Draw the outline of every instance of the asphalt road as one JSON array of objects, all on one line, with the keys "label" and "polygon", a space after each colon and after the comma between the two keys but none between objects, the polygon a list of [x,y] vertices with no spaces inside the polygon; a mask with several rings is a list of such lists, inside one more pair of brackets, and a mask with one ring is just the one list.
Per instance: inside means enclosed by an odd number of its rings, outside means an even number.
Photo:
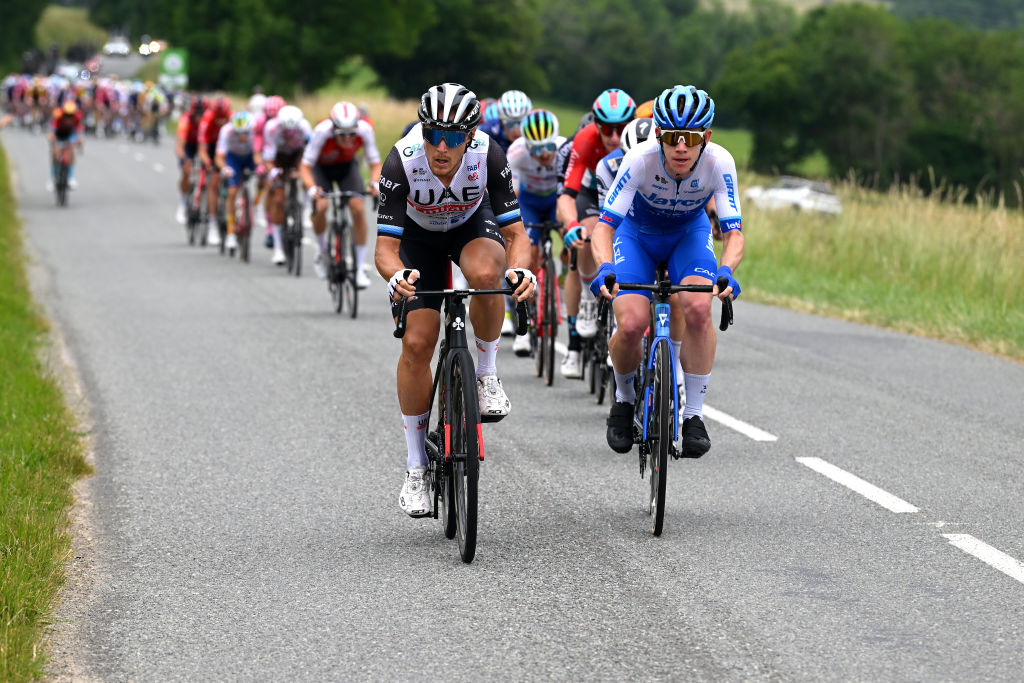
[{"label": "asphalt road", "polygon": [[671,462],[665,534],[651,537],[635,455],[615,455],[604,443],[605,408],[595,406],[579,382],[561,381],[547,389],[531,375],[532,363],[501,350],[498,368],[514,406],[510,418],[487,429],[477,561],[465,566],[436,521],[410,520],[396,506],[406,455],[394,388],[395,342],[380,278],[365,295],[357,321],[333,315],[325,285],[310,275],[288,279],[260,247],[248,267],[187,244],[176,222],[172,148],[89,140],[78,170],[80,186],[62,210],[45,191],[45,145],[41,138],[8,129],[2,137],[14,170],[25,232],[50,282],[46,302],[81,372],[95,425],[96,476],[88,482],[91,535],[82,583],[61,608],[73,636],[59,644],[70,663],[55,675],[98,680],[548,679],[637,680],[1018,680],[1024,668],[1024,454],[1024,366],[946,344],[739,301],[734,328],[722,336],[708,397],[712,451],[701,460]]}]

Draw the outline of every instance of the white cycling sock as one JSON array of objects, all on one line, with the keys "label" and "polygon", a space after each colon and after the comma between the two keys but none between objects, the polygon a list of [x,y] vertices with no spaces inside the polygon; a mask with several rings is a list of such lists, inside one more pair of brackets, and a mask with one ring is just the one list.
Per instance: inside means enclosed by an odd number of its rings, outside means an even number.
[{"label": "white cycling sock", "polygon": [[281,225],[272,223],[271,222],[270,226],[272,234],[274,247],[277,249],[282,249]]},{"label": "white cycling sock", "polygon": [[615,401],[634,404],[636,400],[636,394],[634,385],[635,371],[626,374],[622,374],[617,371],[614,371],[616,385],[615,396]]},{"label": "white cycling sock", "polygon": [[322,233],[316,234],[316,239],[320,255],[327,252],[327,239],[326,230]]},{"label": "white cycling sock", "polygon": [[355,245],[354,249],[355,257],[355,265],[357,272],[362,269],[365,260],[365,256],[367,248],[366,245]]},{"label": "white cycling sock", "polygon": [[429,412],[415,416],[402,415],[408,452],[407,459],[407,468],[428,466],[428,460],[425,448],[425,440],[427,431]]},{"label": "white cycling sock", "polygon": [[699,375],[688,373],[684,373],[685,389],[685,404],[682,416],[684,420],[690,417],[697,416],[701,416],[709,378],[711,374]]},{"label": "white cycling sock", "polygon": [[475,339],[478,352],[478,359],[476,373],[476,377],[478,378],[484,375],[492,374],[496,375],[496,356],[499,340],[487,342],[477,338]]}]

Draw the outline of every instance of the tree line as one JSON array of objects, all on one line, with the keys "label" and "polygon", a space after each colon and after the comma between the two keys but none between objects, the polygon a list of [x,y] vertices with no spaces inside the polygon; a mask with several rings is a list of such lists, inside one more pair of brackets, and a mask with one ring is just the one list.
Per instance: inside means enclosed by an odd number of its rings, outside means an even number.
[{"label": "tree line", "polygon": [[[832,174],[844,177],[850,170],[878,185],[929,174],[976,191],[1000,191],[1015,199],[1024,159],[1024,8],[1019,0],[892,0],[886,5],[829,4],[802,15],[777,0],[750,0],[747,12],[736,13],[695,0],[434,0],[430,3],[396,0],[373,3],[327,3],[310,0],[146,0],[85,0],[94,23],[136,35],[148,33],[189,49],[192,85],[196,88],[246,90],[258,82],[268,91],[313,90],[332,80],[340,64],[358,54],[376,73],[380,81],[395,97],[416,97],[431,83],[457,79],[487,96],[515,87],[539,98],[586,105],[605,87],[622,87],[640,102],[675,83],[694,83],[710,91],[718,103],[717,126],[747,127],[754,135],[752,167],[765,172],[793,170],[809,153],[825,154]],[[26,0],[27,11],[11,14],[10,20],[32,14],[35,0]]]}]

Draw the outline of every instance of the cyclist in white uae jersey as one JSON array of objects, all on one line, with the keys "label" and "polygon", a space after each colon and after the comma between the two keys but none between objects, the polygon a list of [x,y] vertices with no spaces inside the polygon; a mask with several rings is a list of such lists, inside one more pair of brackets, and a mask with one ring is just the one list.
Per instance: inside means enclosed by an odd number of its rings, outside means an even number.
[{"label": "cyclist in white uae jersey", "polygon": [[281,108],[277,115],[266,122],[263,131],[263,145],[257,154],[256,165],[265,164],[269,169],[267,176],[269,183],[266,212],[272,237],[273,252],[271,260],[276,266],[285,263],[286,259],[282,246],[281,226],[285,223],[286,190],[284,182],[276,181],[280,177],[286,177],[295,171],[304,149],[312,134],[312,128],[300,109],[292,104]]},{"label": "cyclist in white uae jersey", "polygon": [[[417,285],[429,290],[446,287],[449,258],[459,265],[472,288],[500,288],[503,275],[516,285],[516,299],[523,300],[532,294],[536,280],[527,268],[529,249],[504,152],[478,129],[481,109],[474,93],[459,84],[447,83],[431,87],[422,97],[418,113],[420,122],[394,146],[384,163],[381,176],[375,263],[380,274],[389,281],[388,290],[396,307],[399,297],[414,297]],[[433,503],[424,442],[431,389],[430,364],[439,334],[441,297],[430,296],[407,299],[408,316],[397,373],[398,396],[406,432],[407,476],[398,502],[409,516],[427,516]],[[476,337],[478,360],[476,369],[481,418],[492,422],[507,415],[511,405],[498,379],[495,361],[504,305],[499,297],[482,296],[471,299],[469,314]]]},{"label": "cyclist in white uae jersey", "polygon": [[[619,282],[652,282],[657,263],[666,261],[671,281],[686,284],[712,284],[718,276],[727,276],[730,285],[714,294],[722,298],[739,296],[740,288],[732,274],[742,258],[744,245],[735,163],[729,152],[710,141],[715,102],[706,93],[691,86],[677,86],[663,91],[654,104],[655,139],[636,145],[623,159],[605,203],[592,242],[600,267],[592,288],[610,297],[602,282],[613,271]],[[703,403],[715,354],[716,335],[711,322],[711,294],[685,293],[680,296],[681,314],[672,315],[672,336],[683,366],[686,398],[683,414],[683,455],[700,458],[711,446],[702,418]],[[632,419],[635,396],[633,377],[642,358],[641,338],[648,323],[648,300],[639,292],[622,292],[613,300],[617,329],[609,344],[616,380],[616,394],[608,421],[607,440],[614,450],[627,453],[632,447]],[[720,267],[716,262],[710,223],[703,209],[713,195],[722,217],[723,249]]]}]

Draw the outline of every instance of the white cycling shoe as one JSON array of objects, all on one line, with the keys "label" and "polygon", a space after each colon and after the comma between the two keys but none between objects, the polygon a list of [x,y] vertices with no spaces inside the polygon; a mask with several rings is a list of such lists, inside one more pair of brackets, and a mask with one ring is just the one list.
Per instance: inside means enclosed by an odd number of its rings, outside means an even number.
[{"label": "white cycling shoe", "polygon": [[207,244],[211,246],[218,246],[221,244],[221,240],[218,227],[215,221],[208,225]]},{"label": "white cycling shoe", "polygon": [[323,253],[318,253],[314,261],[314,269],[318,278],[325,279],[327,274],[325,263],[325,258]]},{"label": "white cycling shoe", "polygon": [[238,249],[238,242],[237,237],[235,233],[228,233],[225,240],[225,249],[232,253]]},{"label": "white cycling shoe", "polygon": [[285,264],[287,260],[285,253],[281,247],[275,247],[273,252],[272,259],[272,263],[279,266]]},{"label": "white cycling shoe", "polygon": [[523,335],[517,335],[513,344],[512,348],[515,355],[521,357],[529,356],[531,352],[531,345],[528,333]]},{"label": "white cycling shoe", "polygon": [[569,351],[561,363],[560,370],[563,377],[574,379],[578,379],[582,377],[582,366],[580,360],[580,351]]},{"label": "white cycling shoe", "polygon": [[369,278],[363,269],[357,269],[356,276],[356,285],[359,290],[366,289],[370,287],[371,282]]},{"label": "white cycling shoe", "polygon": [[576,330],[580,337],[585,338],[593,338],[598,332],[597,322],[598,302],[592,296],[588,299],[585,295],[581,300],[580,307],[576,323]]},{"label": "white cycling shoe", "polygon": [[400,494],[399,503],[402,510],[412,517],[423,517],[432,514],[432,506],[433,500],[430,474],[425,467],[414,467],[407,470],[406,479]]},{"label": "white cycling shoe", "polygon": [[510,402],[502,387],[501,382],[495,374],[481,376],[477,380],[478,397],[480,414],[482,422],[496,422],[507,416],[510,411]]}]

